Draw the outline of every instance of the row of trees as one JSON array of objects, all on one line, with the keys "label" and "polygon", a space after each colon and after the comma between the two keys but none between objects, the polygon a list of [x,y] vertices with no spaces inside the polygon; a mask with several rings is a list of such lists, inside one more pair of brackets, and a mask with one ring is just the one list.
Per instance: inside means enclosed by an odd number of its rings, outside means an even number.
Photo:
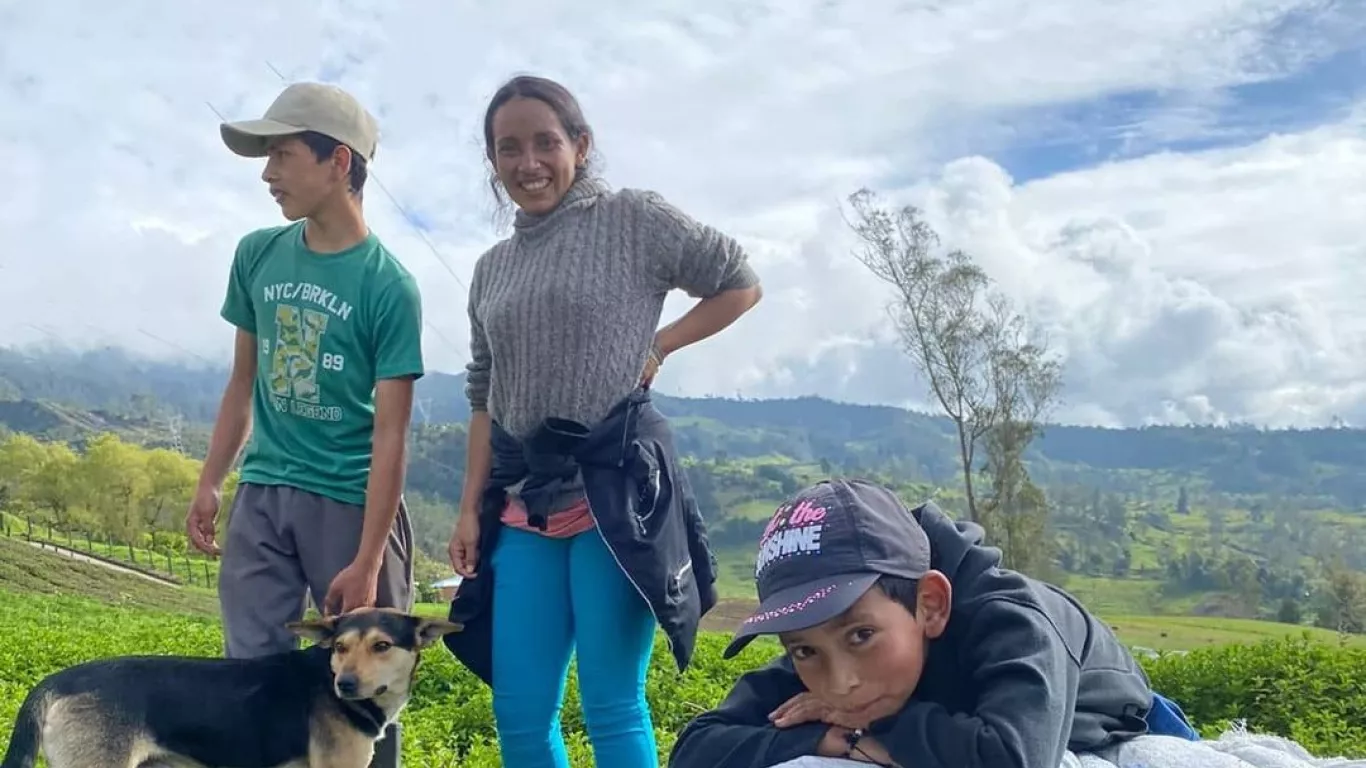
[{"label": "row of trees", "polygon": [[1321,628],[1351,633],[1366,633],[1366,575],[1348,568],[1339,560],[1324,561],[1311,566],[1267,563],[1235,550],[1211,551],[1192,542],[1180,553],[1163,552],[1160,557],[1166,592],[1175,596],[1194,592],[1217,591],[1225,597],[1219,612],[1254,618],[1272,618],[1285,623],[1300,624],[1307,615]]},{"label": "row of trees", "polygon": [[1357,599],[1357,592],[1366,597],[1366,577],[1358,571],[1366,562],[1366,526],[1348,526],[1323,511],[1281,501],[1252,500],[1240,503],[1221,494],[1203,494],[1196,500],[1185,486],[1177,489],[1174,501],[1065,485],[1052,490],[1052,526],[1057,534],[1057,563],[1064,572],[1099,577],[1127,578],[1136,576],[1161,581],[1168,599],[1216,592],[1218,605],[1204,606],[1221,614],[1271,618],[1298,624],[1306,615],[1325,628],[1355,630],[1366,617],[1366,604]]},{"label": "row of trees", "polygon": [[[114,433],[103,433],[74,448],[65,442],[40,440],[23,433],[0,434],[0,511],[35,525],[40,532],[47,528],[75,541],[89,537],[101,542],[115,542],[165,554],[184,555],[188,550],[183,518],[196,488],[201,461],[167,448],[148,448],[122,439]],[[454,505],[438,496],[418,491],[406,494],[418,545],[431,558],[444,563],[444,553],[456,516]],[[225,525],[239,475],[232,471],[225,482],[219,526]],[[431,473],[441,470],[428,465],[434,460],[425,456],[417,470]],[[12,519],[8,530],[28,530]]]},{"label": "row of trees", "polygon": [[[147,449],[108,432],[92,437],[79,453],[66,443],[40,441],[27,434],[15,433],[0,440],[0,509],[40,522],[65,532],[80,531],[129,543],[148,543],[152,549],[175,551],[184,550],[183,519],[198,479],[200,461],[167,448]],[[225,506],[230,499],[237,478],[233,474],[225,491]]]}]

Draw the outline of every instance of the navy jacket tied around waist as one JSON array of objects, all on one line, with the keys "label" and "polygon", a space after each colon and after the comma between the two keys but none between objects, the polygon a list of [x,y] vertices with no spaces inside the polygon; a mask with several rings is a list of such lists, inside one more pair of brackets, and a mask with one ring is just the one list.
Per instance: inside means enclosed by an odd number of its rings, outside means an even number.
[{"label": "navy jacket tied around waist", "polygon": [[533,526],[547,517],[562,485],[581,472],[589,507],[598,528],[579,535],[601,535],[619,565],[649,606],[665,634],[679,670],[686,669],[693,652],[700,619],[717,603],[715,558],[710,549],[704,523],[676,453],[667,419],[653,407],[648,389],[639,388],[616,405],[601,422],[590,427],[570,420],[550,418],[523,442],[493,424],[491,472],[481,500],[478,576],[462,581],[449,611],[450,620],[464,624],[464,631],[445,635],[444,642],[457,659],[488,685],[492,683],[492,601],[494,573],[491,556],[502,526],[500,518],[507,499],[507,488],[521,481],[520,495]]}]

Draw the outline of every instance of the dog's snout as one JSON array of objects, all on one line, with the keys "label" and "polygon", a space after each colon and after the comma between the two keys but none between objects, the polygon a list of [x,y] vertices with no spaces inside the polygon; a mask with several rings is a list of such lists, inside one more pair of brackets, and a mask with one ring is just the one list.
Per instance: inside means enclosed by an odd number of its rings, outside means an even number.
[{"label": "dog's snout", "polygon": [[336,687],[339,694],[347,697],[356,695],[359,687],[359,682],[355,675],[348,674],[343,674],[336,679]]}]

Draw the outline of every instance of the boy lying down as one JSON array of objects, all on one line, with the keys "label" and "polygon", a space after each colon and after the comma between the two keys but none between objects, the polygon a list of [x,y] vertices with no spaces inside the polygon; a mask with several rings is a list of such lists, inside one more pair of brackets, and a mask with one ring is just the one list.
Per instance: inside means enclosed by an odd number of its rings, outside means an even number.
[{"label": "boy lying down", "polygon": [[[697,717],[682,731],[669,757],[671,768],[763,768],[785,764],[818,765],[809,755],[906,768],[1054,768],[1068,752],[1090,752],[1150,732],[1149,712],[1169,716],[1164,699],[1156,698],[1141,667],[1107,627],[1062,590],[999,566],[1000,550],[982,544],[983,529],[971,523],[955,523],[930,502],[910,511],[887,489],[860,481],[830,480],[805,489],[779,507],[763,533],[755,566],[760,607],[743,623],[723,655],[729,659],[760,634],[777,635],[786,653],[766,666],[743,675],[719,707]],[[1179,719],[1170,734],[1194,737]]]}]

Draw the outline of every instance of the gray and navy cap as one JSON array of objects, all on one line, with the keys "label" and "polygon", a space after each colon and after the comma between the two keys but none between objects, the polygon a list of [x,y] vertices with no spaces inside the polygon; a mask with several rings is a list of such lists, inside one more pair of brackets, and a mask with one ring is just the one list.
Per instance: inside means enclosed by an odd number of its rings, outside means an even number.
[{"label": "gray and navy cap", "polygon": [[932,568],[929,540],[916,519],[895,494],[880,485],[860,480],[824,480],[797,493],[777,508],[762,534],[755,563],[755,576],[760,606],[743,622],[722,657],[733,657],[758,635],[796,631],[816,626],[845,612],[884,575],[919,580]]}]

